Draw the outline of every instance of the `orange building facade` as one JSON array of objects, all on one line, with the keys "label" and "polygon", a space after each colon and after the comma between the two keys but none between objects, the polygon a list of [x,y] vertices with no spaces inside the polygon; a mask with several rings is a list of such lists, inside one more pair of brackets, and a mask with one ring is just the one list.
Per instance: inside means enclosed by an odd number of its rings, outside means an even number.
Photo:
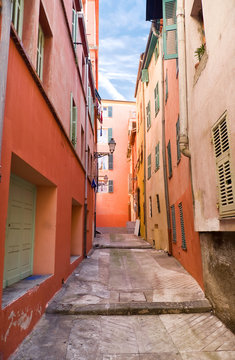
[{"label": "orange building facade", "polygon": [[[98,128],[97,145],[98,152],[108,152],[108,142],[113,137],[116,143],[116,147],[112,156],[108,155],[100,158],[98,162],[98,182],[97,205],[96,209],[97,217],[97,227],[126,227],[126,222],[130,220],[128,188],[129,171],[130,167],[127,159],[128,137],[128,127],[130,119],[135,119],[136,111],[135,102],[107,100],[102,100],[103,112],[103,119],[102,130]],[[107,174],[108,180],[105,184],[104,177]]]},{"label": "orange building facade", "polygon": [[[95,82],[89,57],[89,50],[81,1],[22,0],[13,2],[12,14],[3,4],[1,20],[5,27],[7,17],[11,16],[12,22],[9,22],[9,46],[6,80],[6,92],[1,90],[4,100],[3,132],[1,133],[0,236],[0,357],[6,359],[29,333],[42,315],[48,302],[59,289],[92,246],[94,202],[94,191],[90,185],[95,174],[93,153],[96,149],[95,93]],[[7,29],[2,26],[1,43]],[[1,47],[1,60],[5,48]],[[86,113],[86,102],[89,106]]]}]

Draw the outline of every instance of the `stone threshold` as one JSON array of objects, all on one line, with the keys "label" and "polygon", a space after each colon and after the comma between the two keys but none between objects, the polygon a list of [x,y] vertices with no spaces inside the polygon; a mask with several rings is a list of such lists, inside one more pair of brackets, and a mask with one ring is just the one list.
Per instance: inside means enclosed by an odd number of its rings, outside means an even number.
[{"label": "stone threshold", "polygon": [[123,303],[103,304],[80,305],[68,304],[59,304],[53,303],[48,306],[45,312],[51,314],[82,315],[108,315],[106,316],[115,315],[150,315],[169,314],[192,313],[203,313],[212,311],[212,307],[209,302],[206,298],[205,300],[188,301],[180,302],[153,302],[149,303],[143,302]]}]

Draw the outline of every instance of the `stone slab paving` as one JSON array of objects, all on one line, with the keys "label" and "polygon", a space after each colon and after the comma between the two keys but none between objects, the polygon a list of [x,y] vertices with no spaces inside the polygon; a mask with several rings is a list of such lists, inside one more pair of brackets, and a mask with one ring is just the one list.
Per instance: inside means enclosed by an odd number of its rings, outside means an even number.
[{"label": "stone slab paving", "polygon": [[105,233],[95,238],[93,245],[94,248],[121,248],[132,249],[136,248],[143,249],[151,249],[152,247],[151,245],[140,237],[133,234],[110,233],[109,233]]},{"label": "stone slab paving", "polygon": [[11,356],[10,360],[36,360],[41,359],[56,360],[149,360],[235,360],[235,337],[214,315],[208,314],[186,314],[151,316],[84,316],[44,315],[30,335],[24,341],[15,354]]},{"label": "stone slab paving", "polygon": [[94,251],[90,258],[85,259],[74,272],[61,290],[49,305],[47,312],[61,312],[69,314],[129,314],[145,313],[156,314],[170,312],[176,312],[178,307],[179,312],[195,309],[200,312],[207,311],[211,309],[210,303],[206,300],[203,292],[197,283],[182,267],[175,258],[169,256],[164,252],[151,249],[99,249]]}]

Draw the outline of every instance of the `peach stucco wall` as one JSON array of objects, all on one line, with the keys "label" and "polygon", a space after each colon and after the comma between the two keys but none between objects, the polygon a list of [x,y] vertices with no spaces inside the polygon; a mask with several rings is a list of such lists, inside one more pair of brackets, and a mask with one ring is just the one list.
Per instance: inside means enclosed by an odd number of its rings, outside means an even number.
[{"label": "peach stucco wall", "polygon": [[[212,127],[226,110],[230,133],[231,158],[235,159],[235,105],[234,96],[235,86],[232,80],[235,76],[234,58],[235,58],[234,36],[235,30],[235,11],[234,2],[230,1],[223,2],[223,7],[220,0],[213,1],[213,7],[208,1],[202,0],[206,46],[208,57],[205,68],[200,74],[196,83],[194,78],[199,70],[194,67],[195,61],[194,52],[201,44],[200,37],[198,31],[199,24],[197,20],[190,15],[193,3],[193,0],[185,1],[186,21],[186,30],[187,71],[189,108],[189,127],[190,149],[192,156],[192,171],[193,185],[195,200],[195,226],[197,231],[235,231],[235,220],[219,220],[216,177],[216,170],[213,144],[211,140],[212,134]],[[232,160],[233,172],[235,171],[235,162]]]},{"label": "peach stucco wall", "polygon": [[[166,76],[166,69],[168,73],[168,99],[165,106],[166,136],[166,147],[170,139],[171,143],[172,173],[172,178],[168,178],[169,200],[170,206],[175,205],[176,230],[177,238],[176,244],[172,242],[172,250],[173,254],[197,281],[203,289],[202,267],[200,241],[198,233],[194,231],[193,201],[192,192],[190,168],[190,163],[189,158],[187,158],[181,154],[181,159],[177,165],[176,129],[176,124],[179,112],[179,94],[178,81],[176,69],[176,59],[164,61],[164,73]],[[185,233],[186,242],[187,246],[187,250],[182,249],[180,218],[178,203],[182,202]],[[166,166],[169,166],[168,161]],[[168,176],[169,174],[169,167],[168,169]]]},{"label": "peach stucco wall", "polygon": [[[116,142],[116,148],[113,157],[113,170],[103,171],[99,171],[99,175],[104,175],[107,173],[109,180],[113,180],[113,184],[114,188],[113,193],[97,193],[97,227],[125,227],[128,220],[128,203],[129,199],[128,194],[128,184],[129,164],[127,160],[128,134],[128,121],[131,116],[131,111],[136,111],[135,104],[134,102],[117,101],[102,101],[103,106],[113,106],[113,118],[104,118],[103,125],[103,129],[108,128],[112,128],[112,135]],[[108,145],[98,144],[98,151],[108,151]]]}]

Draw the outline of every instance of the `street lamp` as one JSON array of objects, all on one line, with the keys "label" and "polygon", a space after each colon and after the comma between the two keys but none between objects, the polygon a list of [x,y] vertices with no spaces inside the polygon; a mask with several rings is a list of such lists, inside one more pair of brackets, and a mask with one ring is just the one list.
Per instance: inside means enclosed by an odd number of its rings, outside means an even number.
[{"label": "street lamp", "polygon": [[112,137],[108,143],[109,147],[109,152],[95,152],[94,154],[94,158],[98,158],[108,155],[113,154],[114,150],[115,152],[116,143],[114,139]]}]

